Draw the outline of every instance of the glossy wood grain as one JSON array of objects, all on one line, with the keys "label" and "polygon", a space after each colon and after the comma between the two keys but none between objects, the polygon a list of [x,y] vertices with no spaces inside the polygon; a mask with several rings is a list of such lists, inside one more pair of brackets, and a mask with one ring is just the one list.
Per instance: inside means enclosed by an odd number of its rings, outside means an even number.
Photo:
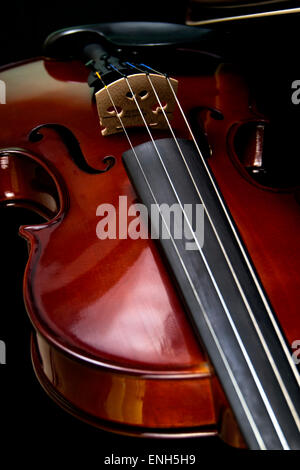
[{"label": "glossy wood grain", "polygon": [[[24,295],[26,307],[36,333],[33,343],[33,359],[37,375],[49,394],[68,410],[97,425],[122,432],[149,435],[164,435],[169,430],[183,434],[209,434],[217,432],[227,409],[227,402],[215,383],[216,379],[205,355],[195,338],[167,268],[153,241],[125,239],[99,240],[96,235],[96,209],[100,203],[109,203],[118,208],[119,195],[127,196],[129,205],[137,200],[121,161],[121,156],[129,144],[122,134],[106,137],[101,135],[95,104],[91,97],[91,91],[84,81],[85,74],[79,64],[45,63],[39,60],[2,71],[0,78],[7,83],[7,105],[0,107],[1,134],[0,141],[1,157],[0,188],[1,202],[10,205],[25,205],[45,215],[50,220],[38,226],[23,226],[19,232],[30,242],[30,253],[24,280]],[[294,340],[299,328],[299,296],[297,288],[297,267],[299,263],[297,240],[300,227],[299,209],[293,194],[268,191],[257,187],[242,177],[229,157],[227,149],[231,127],[242,119],[253,119],[246,84],[236,75],[221,68],[215,76],[179,77],[179,98],[187,114],[196,107],[213,108],[221,111],[225,118],[219,122],[207,116],[204,123],[213,152],[210,164],[290,343]],[[34,127],[48,123],[58,123],[70,129],[78,140],[87,163],[93,168],[104,169],[103,159],[109,155],[115,156],[116,164],[106,174],[88,174],[79,169],[66,146],[53,129],[43,129],[43,139],[33,143],[27,138]],[[188,133],[177,111],[173,124],[178,135],[187,137]],[[133,146],[148,139],[147,133],[130,131]],[[239,435],[231,423],[225,439],[240,444]],[[38,190],[33,183],[39,175],[41,184]]]}]

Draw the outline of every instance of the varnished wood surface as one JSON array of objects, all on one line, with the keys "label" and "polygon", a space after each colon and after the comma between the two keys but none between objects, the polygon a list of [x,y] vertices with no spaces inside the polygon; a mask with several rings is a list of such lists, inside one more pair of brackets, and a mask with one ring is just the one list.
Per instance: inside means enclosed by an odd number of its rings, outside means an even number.
[{"label": "varnished wood surface", "polygon": [[[91,91],[84,81],[85,73],[77,65],[45,64],[40,60],[2,71],[0,76],[7,84],[7,105],[0,107],[2,128],[0,148],[8,151],[1,156],[0,199],[4,203],[30,206],[49,218],[49,222],[38,226],[22,227],[21,233],[30,243],[30,255],[24,279],[24,292],[26,307],[34,328],[39,332],[38,341],[40,381],[43,373],[53,390],[73,406],[95,419],[145,428],[216,429],[226,402],[223,397],[217,399],[213,385],[213,376],[205,355],[197,343],[166,267],[153,242],[148,240],[99,240],[96,235],[96,207],[103,202],[118,205],[118,195],[126,195],[130,205],[136,198],[121,162],[121,155],[128,147],[128,141],[121,135],[102,137],[95,106],[91,98]],[[249,251],[289,343],[296,339],[300,328],[297,271],[299,260],[297,242],[300,225],[299,208],[293,193],[282,193],[259,188],[243,178],[230,158],[230,128],[239,121],[256,118],[249,108],[248,90],[241,78],[221,68],[215,77],[179,77],[179,98],[187,114],[196,107],[212,107],[222,112],[224,119],[217,122],[208,116],[204,123],[213,152],[210,163],[222,192]],[[28,135],[33,128],[45,123],[59,123],[72,131],[78,140],[88,164],[94,168],[104,169],[103,158],[112,154],[116,160],[115,166],[106,173],[95,175],[85,173],[73,162],[65,145],[51,129],[43,129],[44,138],[37,142],[29,142]],[[130,131],[134,145],[147,140],[147,133]],[[187,137],[186,129],[177,115],[173,124],[179,135]],[[33,183],[41,173],[41,188]],[[72,81],[65,79],[72,70]]]}]

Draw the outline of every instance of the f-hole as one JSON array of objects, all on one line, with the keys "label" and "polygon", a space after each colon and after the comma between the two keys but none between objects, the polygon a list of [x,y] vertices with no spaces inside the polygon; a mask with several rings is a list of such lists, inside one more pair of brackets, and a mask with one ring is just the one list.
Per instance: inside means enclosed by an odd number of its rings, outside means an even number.
[{"label": "f-hole", "polygon": [[29,140],[32,142],[37,142],[43,139],[42,129],[47,128],[54,130],[59,136],[68,150],[69,154],[74,162],[78,168],[87,173],[92,174],[99,174],[104,173],[108,171],[114,166],[115,162],[115,158],[111,156],[108,156],[103,159],[103,163],[107,166],[103,169],[96,169],[90,166],[87,162],[83,154],[79,143],[72,131],[66,127],[60,124],[52,123],[46,123],[38,126],[31,131],[29,135]]}]

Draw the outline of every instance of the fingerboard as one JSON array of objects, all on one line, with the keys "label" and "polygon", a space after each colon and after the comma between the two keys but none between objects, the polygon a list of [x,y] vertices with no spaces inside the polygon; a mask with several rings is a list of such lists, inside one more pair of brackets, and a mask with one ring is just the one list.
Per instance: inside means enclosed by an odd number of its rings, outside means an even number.
[{"label": "fingerboard", "polygon": [[[293,367],[279,326],[274,327],[274,315],[257,277],[253,275],[253,268],[250,261],[241,250],[242,243],[233,230],[233,221],[226,216],[223,204],[217,196],[212,176],[201,159],[193,142],[186,140],[162,139],[137,146],[124,153],[123,160],[126,170],[140,200],[147,208],[152,224],[152,234],[157,240],[175,281],[197,337],[206,350],[233,410],[244,438],[251,449],[300,449],[299,421],[300,397],[297,376]],[[182,222],[166,216],[162,204],[166,207],[179,207],[182,212]],[[192,215],[203,205],[202,218],[204,231],[196,227]],[[183,236],[179,237],[180,228],[184,227]],[[158,214],[160,225],[156,224]],[[192,206],[193,211],[185,211]]]}]

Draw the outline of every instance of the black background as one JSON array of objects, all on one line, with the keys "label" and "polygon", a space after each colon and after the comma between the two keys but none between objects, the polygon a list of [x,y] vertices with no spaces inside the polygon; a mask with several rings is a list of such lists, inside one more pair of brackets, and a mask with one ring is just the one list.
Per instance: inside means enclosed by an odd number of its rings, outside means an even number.
[{"label": "black background", "polygon": [[[44,392],[36,379],[31,365],[29,343],[31,326],[25,311],[22,296],[22,285],[24,268],[27,260],[27,251],[26,242],[18,236],[18,227],[22,224],[31,224],[40,222],[40,217],[24,210],[0,208],[1,226],[1,278],[0,293],[1,297],[0,338],[7,344],[7,364],[0,366],[0,436],[1,455],[7,452],[11,461],[27,462],[44,467],[45,463],[57,466],[62,466],[62,455],[69,463],[83,460],[85,466],[102,467],[104,458],[110,454],[147,457],[149,453],[165,453],[196,454],[197,469],[214,463],[221,458],[229,465],[240,456],[245,459],[245,451],[239,452],[226,446],[216,438],[164,441],[134,439],[103,432],[79,421],[59,408]],[[41,55],[43,41],[50,32],[68,26],[109,21],[142,20],[184,23],[186,8],[185,2],[176,2],[167,0],[141,1],[110,1],[106,2],[99,0],[82,2],[52,1],[35,3],[22,1],[1,5],[0,52],[0,64]]]}]

